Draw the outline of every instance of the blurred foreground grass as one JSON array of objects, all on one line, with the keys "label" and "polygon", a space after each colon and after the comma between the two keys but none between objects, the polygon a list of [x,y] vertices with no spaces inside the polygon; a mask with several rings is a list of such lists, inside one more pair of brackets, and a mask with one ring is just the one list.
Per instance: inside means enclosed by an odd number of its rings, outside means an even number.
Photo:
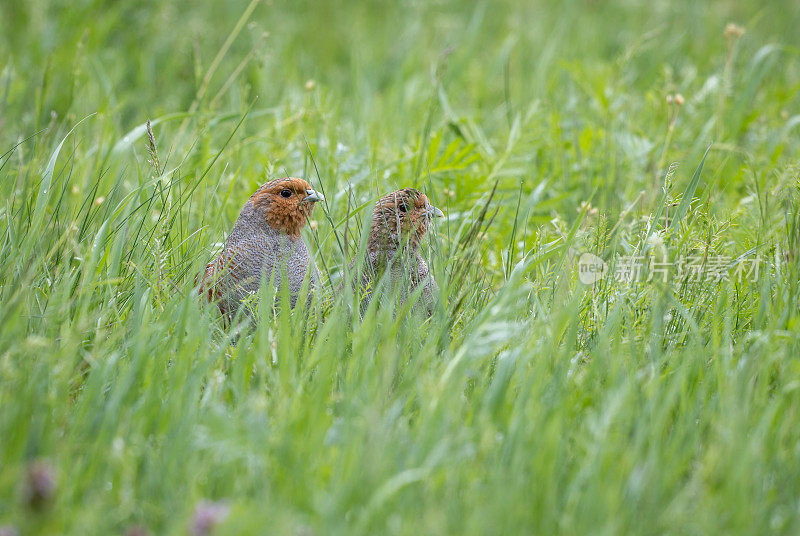
[{"label": "blurred foreground grass", "polygon": [[[221,534],[797,533],[800,528],[800,314],[799,291],[800,5],[792,1],[756,1],[375,2],[3,1],[0,11],[0,523],[26,534],[122,534],[137,526],[155,534],[204,533],[203,516]],[[219,247],[245,199],[266,177],[302,175],[324,190],[328,203],[306,235],[327,278],[335,283],[356,247],[364,216],[378,193],[407,185],[422,188],[449,216],[433,233],[428,253],[444,294],[437,312],[428,321],[381,309],[353,319],[342,296],[317,312],[264,314],[255,328],[224,328],[210,309],[199,307],[193,293],[194,276]],[[575,259],[588,250],[616,268],[625,256],[671,265],[670,280],[578,282]],[[700,259],[701,267],[726,258],[725,278],[671,279],[685,258]],[[157,138],[158,165],[147,151],[144,122],[150,118]],[[757,261],[759,272],[737,277],[736,266]]]}]

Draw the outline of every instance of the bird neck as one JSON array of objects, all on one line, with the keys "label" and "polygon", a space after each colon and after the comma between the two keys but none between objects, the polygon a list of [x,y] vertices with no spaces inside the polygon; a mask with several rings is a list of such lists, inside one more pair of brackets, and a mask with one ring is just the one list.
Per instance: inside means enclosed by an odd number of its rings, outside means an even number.
[{"label": "bird neck", "polygon": [[276,238],[283,237],[287,238],[291,240],[299,239],[299,233],[296,235],[282,231],[271,226],[260,208],[254,206],[248,202],[243,208],[230,234],[229,240],[238,240],[244,238],[248,238],[254,235],[265,235]]},{"label": "bird neck", "polygon": [[392,265],[398,262],[416,264],[416,260],[419,256],[419,242],[413,238],[400,241],[395,237],[380,237],[374,236],[368,241],[366,254],[368,263],[373,271],[379,274]]},{"label": "bird neck", "polygon": [[367,243],[367,252],[372,256],[381,256],[387,259],[394,257],[398,252],[407,253],[411,253],[416,252],[419,248],[419,243],[415,236],[407,237],[387,236],[382,234],[370,236]]}]

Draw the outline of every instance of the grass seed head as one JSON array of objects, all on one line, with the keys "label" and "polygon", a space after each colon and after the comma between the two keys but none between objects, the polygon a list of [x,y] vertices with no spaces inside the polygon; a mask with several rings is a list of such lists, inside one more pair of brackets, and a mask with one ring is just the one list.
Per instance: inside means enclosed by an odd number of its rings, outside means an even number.
[{"label": "grass seed head", "polygon": [[724,32],[724,35],[727,40],[732,40],[737,39],[744,35],[745,31],[743,27],[731,22],[726,25]]}]

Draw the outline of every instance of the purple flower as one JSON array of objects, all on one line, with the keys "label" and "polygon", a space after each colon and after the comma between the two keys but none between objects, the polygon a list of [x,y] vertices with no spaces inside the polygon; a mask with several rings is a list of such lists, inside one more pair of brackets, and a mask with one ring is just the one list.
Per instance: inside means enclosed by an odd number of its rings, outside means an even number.
[{"label": "purple flower", "polygon": [[125,532],[125,536],[149,536],[149,532],[146,528],[139,525],[132,525],[127,528]]},{"label": "purple flower", "polygon": [[191,527],[191,534],[194,536],[207,536],[211,535],[214,528],[226,518],[230,511],[230,507],[223,502],[218,502],[202,501],[195,509]]},{"label": "purple flower", "polygon": [[54,497],[56,489],[56,478],[55,473],[51,466],[43,461],[34,461],[27,468],[25,485],[24,490],[24,501],[32,510],[42,510],[51,503]]},{"label": "purple flower", "polygon": [[13,526],[10,525],[0,526],[0,536],[19,536],[19,532],[17,528]]}]

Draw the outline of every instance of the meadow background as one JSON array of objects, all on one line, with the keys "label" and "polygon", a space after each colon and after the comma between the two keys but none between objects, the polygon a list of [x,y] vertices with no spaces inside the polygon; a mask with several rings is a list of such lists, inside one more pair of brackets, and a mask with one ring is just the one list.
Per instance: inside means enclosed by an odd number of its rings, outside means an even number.
[{"label": "meadow background", "polygon": [[[795,0],[490,2],[196,1],[3,0],[0,11],[0,524],[3,534],[528,534],[795,534],[800,532],[800,203],[800,5]],[[305,234],[325,278],[334,283],[356,250],[365,215],[379,192],[416,185],[447,213],[425,248],[443,295],[430,320],[380,307],[353,318],[350,295],[332,296],[312,312],[263,311],[256,326],[226,326],[194,297],[194,276],[216,252],[249,194],[268,177],[305,176],[327,196]],[[612,264],[622,254],[671,261],[690,255],[764,261],[755,278],[578,283],[575,258],[590,250]],[[147,119],[152,121],[155,145],[148,150]]]}]

